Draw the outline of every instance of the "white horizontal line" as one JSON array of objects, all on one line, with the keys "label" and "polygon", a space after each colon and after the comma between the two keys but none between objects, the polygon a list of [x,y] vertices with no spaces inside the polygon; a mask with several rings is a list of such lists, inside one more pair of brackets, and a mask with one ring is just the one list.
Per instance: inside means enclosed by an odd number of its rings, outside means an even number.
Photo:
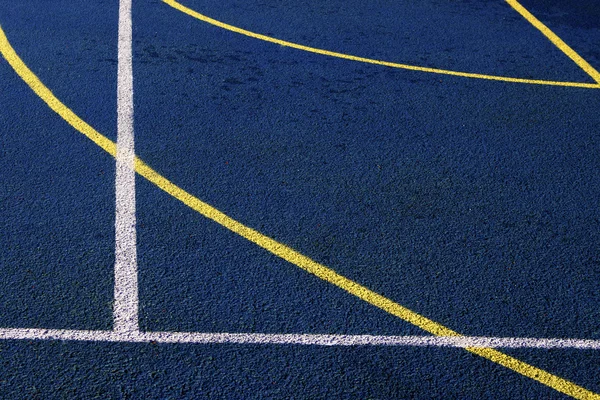
[{"label": "white horizontal line", "polygon": [[291,345],[344,346],[408,346],[496,348],[537,348],[548,349],[555,348],[600,350],[600,340],[588,339],[528,338],[510,338],[467,336],[448,336],[444,337],[432,336],[388,336],[366,335],[312,334],[277,334],[255,333],[212,333],[190,332],[125,332],[94,330],[68,330],[21,328],[1,328],[0,333],[0,340],[61,340],[103,342],[149,343],[149,342],[164,343],[223,344],[268,344]]}]

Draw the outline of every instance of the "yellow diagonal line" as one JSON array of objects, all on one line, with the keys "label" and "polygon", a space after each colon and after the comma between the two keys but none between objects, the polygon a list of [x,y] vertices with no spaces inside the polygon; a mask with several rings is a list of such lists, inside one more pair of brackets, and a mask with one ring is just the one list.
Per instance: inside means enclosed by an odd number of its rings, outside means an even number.
[{"label": "yellow diagonal line", "polygon": [[163,2],[176,9],[184,13],[197,19],[220,28],[260,40],[304,51],[322,55],[366,63],[408,70],[438,74],[470,78],[517,83],[573,87],[588,88],[596,89],[600,88],[600,84],[540,80],[508,77],[456,71],[411,65],[391,62],[367,58],[321,49],[295,43],[253,32],[219,21],[202,14],[183,5],[174,0],[163,0]]},{"label": "yellow diagonal line", "polygon": [[[136,157],[135,162],[135,171],[164,191],[206,217],[235,233],[245,238],[277,256],[369,303],[418,327],[437,336],[460,336],[460,334],[405,307],[339,274],[330,268],[318,263],[287,246],[235,220],[174,184]],[[68,123],[114,157],[116,153],[116,144],[95,130],[60,101],[23,62],[14,50],[0,27],[0,51],[15,71],[46,104]],[[600,396],[572,382],[526,363],[491,348],[466,348],[467,351],[485,358],[577,399],[589,399],[600,400]]]},{"label": "yellow diagonal line", "polygon": [[582,69],[595,81],[600,85],[600,73],[595,69],[584,59],[553,32],[519,3],[517,0],[506,0],[506,2],[536,28],[541,32],[557,47],[572,60]]}]

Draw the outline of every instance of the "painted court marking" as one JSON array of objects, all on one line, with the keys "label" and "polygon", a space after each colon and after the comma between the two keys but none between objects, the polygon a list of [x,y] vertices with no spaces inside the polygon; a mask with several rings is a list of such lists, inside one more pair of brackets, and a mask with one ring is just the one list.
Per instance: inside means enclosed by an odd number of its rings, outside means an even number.
[{"label": "painted court marking", "polygon": [[[313,53],[360,62],[402,69],[438,74],[497,81],[531,84],[587,88],[596,89],[600,88],[600,82],[597,78],[600,74],[593,74],[594,69],[573,50],[555,35],[548,36],[552,32],[530,14],[521,14],[533,24],[533,18],[538,23],[533,25],[538,27],[559,49],[564,52],[598,83],[585,83],[541,80],[519,78],[472,73],[455,71],[411,65],[366,58],[307,46],[283,40],[246,30],[211,18],[181,4],[175,0],[161,0],[166,4],[194,18],[220,28],[253,38],[291,48]],[[514,0],[507,0],[511,6],[524,8]]]},{"label": "painted court marking", "polygon": [[121,0],[119,8],[117,98],[117,143],[115,188],[116,192],[115,247],[114,330],[121,332],[127,332],[138,331],[138,291],[136,233],[135,175],[134,164],[133,92],[131,0]]},{"label": "painted court marking", "polygon": [[[418,314],[355,282],[316,262],[285,245],[235,220],[177,186],[154,170],[135,156],[135,171],[167,193],[201,214],[277,256],[286,260],[312,274],[335,285],[349,293],[436,336],[462,338],[460,334],[438,323]],[[98,132],[80,118],[54,95],[25,64],[16,53],[0,27],[0,52],[19,76],[45,103],[68,123],[114,157],[117,153],[115,143]],[[578,399],[600,399],[600,395],[594,393],[572,382],[526,363],[492,348],[467,346],[466,350],[496,363],[563,393]],[[114,332],[115,336],[108,337],[120,338],[127,337],[136,340],[146,334],[138,331],[123,331]],[[70,332],[60,331],[29,330],[28,332],[39,332],[42,337],[44,332]],[[16,330],[3,329],[4,336]]]},{"label": "painted court marking", "polygon": [[591,77],[595,81],[600,85],[600,73],[595,69],[584,59],[553,32],[525,8],[516,0],[505,0],[511,7],[525,18],[529,22],[543,34],[557,47]]},{"label": "painted court marking", "polygon": [[479,348],[526,348],[600,350],[600,340],[566,339],[510,338],[457,336],[453,337],[423,336],[348,335],[340,334],[277,334],[255,333],[218,333],[196,332],[133,332],[90,330],[67,330],[24,328],[0,328],[0,340],[57,340],[107,342],[145,343],[149,342],[164,343],[225,344],[311,345],[324,346],[389,346]]}]

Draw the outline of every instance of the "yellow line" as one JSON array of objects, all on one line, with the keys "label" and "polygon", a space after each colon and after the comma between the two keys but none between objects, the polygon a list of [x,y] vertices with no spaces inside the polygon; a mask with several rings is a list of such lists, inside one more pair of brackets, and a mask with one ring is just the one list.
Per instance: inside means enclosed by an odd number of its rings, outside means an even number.
[{"label": "yellow line", "polygon": [[52,93],[23,62],[12,48],[0,25],[0,50],[4,57],[17,73],[38,96],[46,102],[49,107],[63,118],[67,122],[77,130],[82,133],[107,152],[114,157],[116,154],[116,144],[109,139],[99,133],[93,128],[79,117],[59,100]]},{"label": "yellow line", "polygon": [[279,242],[260,233],[255,230],[240,223],[180,188],[156,172],[142,161],[137,158],[136,163],[136,171],[141,175],[167,193],[181,201],[194,210],[279,257],[293,264],[318,277],[339,287],[369,303],[411,323],[433,334],[441,336],[455,336],[459,334],[439,324],[413,312],[355,282],[316,262]]},{"label": "yellow line", "polygon": [[[135,162],[135,171],[164,191],[206,217],[235,233],[245,238],[277,256],[369,303],[430,333],[439,336],[460,336],[460,334],[438,323],[416,313],[385,297],[337,273],[333,270],[312,260],[289,247],[235,220],[174,184],[136,157]],[[114,157],[116,153],[116,144],[95,130],[81,119],[58,99],[21,60],[14,50],[0,27],[0,51],[18,75],[31,87],[34,92],[68,123]],[[600,396],[574,383],[523,362],[491,348],[466,348],[472,353],[504,366],[520,374],[538,381],[556,390],[579,399],[593,399],[600,400]]]},{"label": "yellow line", "polygon": [[253,38],[313,53],[344,59],[360,62],[408,70],[439,74],[463,77],[508,82],[543,85],[564,86],[568,87],[591,88],[596,89],[600,88],[600,84],[539,80],[518,78],[472,73],[455,71],[425,67],[396,63],[355,56],[307,46],[287,41],[256,33],[221,22],[199,13],[179,3],[175,0],[163,0],[163,2],[180,11],[199,20],[224,29]]},{"label": "yellow line", "polygon": [[516,0],[506,0],[506,2],[536,28],[540,31],[557,47],[577,64],[581,68],[595,81],[600,85],[600,73],[595,69],[591,65],[555,34],[546,26],[526,9]]},{"label": "yellow line", "polygon": [[541,369],[526,363],[492,348],[465,348],[466,350],[519,373],[524,376],[528,377],[556,390],[576,399],[595,400],[600,399],[600,395],[590,391],[562,378],[547,372]]}]

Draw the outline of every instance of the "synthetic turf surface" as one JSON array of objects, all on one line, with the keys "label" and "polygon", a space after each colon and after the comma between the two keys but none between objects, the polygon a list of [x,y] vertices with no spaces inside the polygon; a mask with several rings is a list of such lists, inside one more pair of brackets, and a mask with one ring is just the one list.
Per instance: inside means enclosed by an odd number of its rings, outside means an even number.
[{"label": "synthetic turf surface", "polygon": [[[467,335],[600,338],[598,307],[598,181],[598,91],[489,82],[395,70],[309,54],[250,39],[204,24],[159,3],[134,3],[134,66],[137,154],[165,176],[231,216],[417,312]],[[2,344],[6,393],[99,395],[105,383],[111,396],[128,393],[156,396],[198,395],[300,397],[554,397],[558,393],[459,349],[257,347],[6,342]],[[2,67],[2,161],[3,166],[2,229],[3,327],[110,328],[114,233],[114,163],[46,108],[3,62]],[[418,330],[269,255],[200,216],[139,179],[138,204],[141,327],[148,330],[319,333],[419,334]],[[186,4],[225,22],[323,48],[437,67],[533,78],[589,82],[590,78],[507,5],[428,3],[407,11],[401,4],[386,4],[379,13],[326,2],[330,14],[306,4],[300,19],[294,7],[206,5],[197,1]],[[25,61],[65,104],[110,138],[115,138],[116,6],[57,2],[44,14],[35,6],[2,4],[2,26]],[[597,352],[568,350],[515,350],[507,352],[597,392],[600,388]],[[594,65],[600,64],[590,38],[600,36],[596,27],[564,18],[555,31]],[[561,19],[555,8],[531,5],[533,13],[548,23]],[[398,17],[410,12],[421,18],[401,24]],[[56,371],[42,370],[54,358],[62,358]],[[493,22],[508,34],[483,30]],[[433,28],[429,39],[421,29],[428,24]],[[344,40],[335,38],[344,26]]]}]

